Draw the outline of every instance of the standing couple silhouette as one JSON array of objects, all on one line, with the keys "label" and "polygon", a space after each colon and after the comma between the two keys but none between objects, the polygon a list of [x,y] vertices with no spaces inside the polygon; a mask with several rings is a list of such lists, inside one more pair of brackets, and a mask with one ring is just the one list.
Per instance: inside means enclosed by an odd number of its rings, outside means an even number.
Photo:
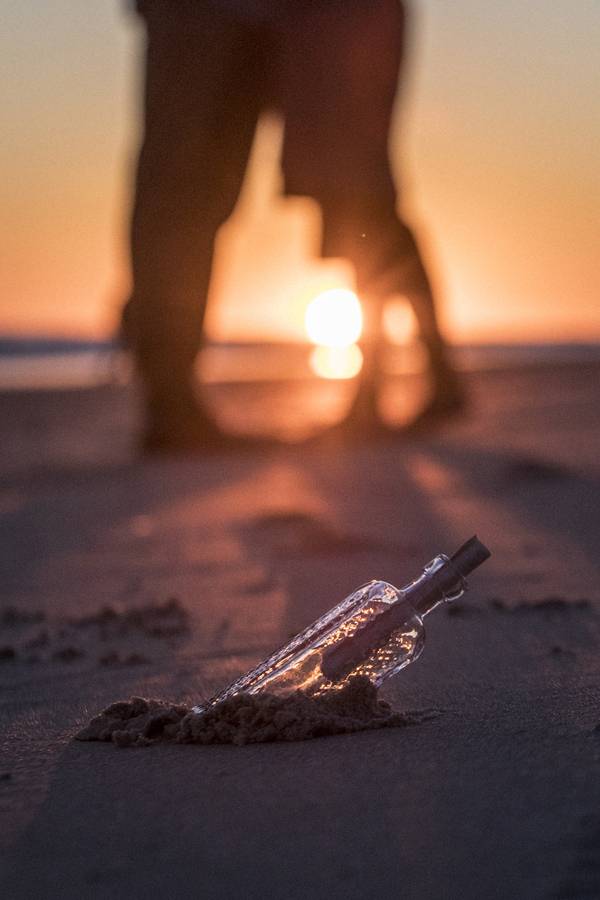
[{"label": "standing couple silhouette", "polygon": [[363,363],[355,398],[343,427],[345,432],[368,435],[383,428],[376,411],[382,344],[382,314],[385,301],[400,293],[411,303],[430,362],[431,397],[420,418],[428,421],[458,410],[464,398],[439,329],[432,287],[412,230],[397,213],[397,195],[388,157],[389,129],[405,48],[406,10],[399,0],[138,0],[136,6],[146,25],[144,129],[136,177],[131,232],[133,291],[123,313],[123,331],[132,349],[142,385],[145,414],[142,448],[149,452],[210,449],[240,440],[224,434],[203,407],[194,385],[194,363],[201,344],[216,232],[233,211],[240,191],[259,116],[268,109],[282,114],[285,128],[281,163],[285,194],[310,196],[319,203],[323,219],[322,256],[346,257],[353,265],[364,314]]}]

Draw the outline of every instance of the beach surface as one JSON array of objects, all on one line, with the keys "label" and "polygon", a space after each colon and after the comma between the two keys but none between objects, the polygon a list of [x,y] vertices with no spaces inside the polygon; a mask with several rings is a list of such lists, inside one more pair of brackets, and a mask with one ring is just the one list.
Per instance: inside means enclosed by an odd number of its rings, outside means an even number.
[{"label": "beach surface", "polygon": [[[135,419],[129,388],[0,393],[3,440],[0,450],[1,605],[0,610],[0,893],[7,898],[183,897],[222,898],[404,898],[408,900],[524,900],[600,897],[600,594],[598,541],[600,533],[600,368],[592,363],[469,374],[473,402],[469,416],[434,433],[378,443],[322,441],[186,460],[138,461],[132,451]],[[137,750],[73,741],[73,734],[110,702],[139,695],[193,705],[227,683],[364,582],[377,577],[399,585],[410,580],[439,552],[450,552],[476,532],[494,555],[474,576],[468,596],[428,617],[425,653],[382,692],[399,711],[433,711],[416,725],[306,741],[244,746],[156,746]],[[243,411],[291,408],[293,398],[245,387]]]}]

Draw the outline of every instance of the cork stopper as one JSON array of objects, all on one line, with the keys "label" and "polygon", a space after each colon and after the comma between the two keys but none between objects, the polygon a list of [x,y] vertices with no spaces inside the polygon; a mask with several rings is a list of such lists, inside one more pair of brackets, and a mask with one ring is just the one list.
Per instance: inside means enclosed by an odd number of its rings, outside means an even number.
[{"label": "cork stopper", "polygon": [[466,542],[450,557],[450,561],[459,574],[464,578],[491,556],[489,549],[482,543],[478,539],[476,534]]}]

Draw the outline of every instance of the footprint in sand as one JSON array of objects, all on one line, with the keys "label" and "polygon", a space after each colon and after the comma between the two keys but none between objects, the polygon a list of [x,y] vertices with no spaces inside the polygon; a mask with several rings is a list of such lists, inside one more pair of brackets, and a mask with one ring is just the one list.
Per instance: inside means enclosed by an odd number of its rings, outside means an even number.
[{"label": "footprint in sand", "polygon": [[376,542],[363,536],[343,532],[331,523],[310,513],[298,511],[278,511],[264,514],[253,519],[250,524],[251,535],[267,545],[276,556],[294,556],[301,555],[324,556],[352,553],[381,548]]},{"label": "footprint in sand", "polygon": [[515,456],[506,466],[505,473],[506,478],[510,483],[517,482],[543,482],[563,480],[573,477],[574,473],[565,466],[533,456]]}]

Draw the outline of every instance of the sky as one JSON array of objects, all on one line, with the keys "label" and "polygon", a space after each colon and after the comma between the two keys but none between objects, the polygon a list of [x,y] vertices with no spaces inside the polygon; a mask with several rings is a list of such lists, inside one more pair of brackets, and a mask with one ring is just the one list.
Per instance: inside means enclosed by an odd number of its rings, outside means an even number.
[{"label": "sky", "polygon": [[[392,134],[391,158],[402,192],[402,209],[416,228],[435,276],[444,328],[452,341],[600,340],[600,117],[598,113],[597,61],[600,50],[600,0],[415,0],[410,60]],[[3,84],[1,166],[0,332],[105,336],[114,327],[118,306],[128,287],[126,239],[131,177],[138,137],[141,29],[120,0],[1,0],[0,75]],[[305,305],[318,290],[352,283],[352,271],[344,264],[310,258],[319,213],[309,200],[276,198],[276,165],[282,125],[271,117],[259,129],[249,175],[238,209],[220,236],[207,327],[213,337],[230,338],[301,338]]]}]

